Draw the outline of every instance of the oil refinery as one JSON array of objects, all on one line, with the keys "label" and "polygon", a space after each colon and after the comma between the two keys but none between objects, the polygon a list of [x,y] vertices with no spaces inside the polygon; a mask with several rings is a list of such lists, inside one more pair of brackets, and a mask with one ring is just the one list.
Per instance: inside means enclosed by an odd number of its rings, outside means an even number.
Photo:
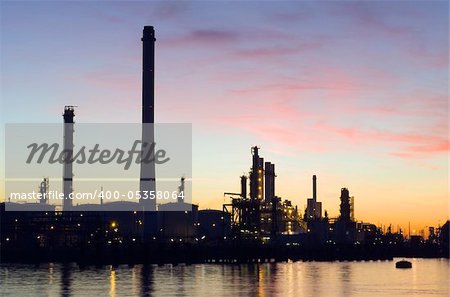
[{"label": "oil refinery", "polygon": [[[291,259],[316,259],[320,260],[341,259],[390,259],[396,255],[413,254],[419,251],[433,255],[448,255],[448,221],[444,226],[434,229],[430,240],[406,241],[403,230],[384,232],[379,226],[355,220],[355,201],[348,188],[340,188],[340,197],[336,196],[336,203],[340,202],[340,216],[333,218],[328,216],[317,196],[317,175],[312,176],[312,197],[306,199],[306,208],[302,209],[289,200],[277,196],[275,163],[264,159],[259,146],[252,146],[249,172],[235,181],[240,184],[240,193],[225,192],[226,202],[221,209],[199,209],[198,205],[188,203],[180,199],[174,202],[158,205],[155,199],[141,199],[137,202],[120,201],[73,205],[71,197],[76,179],[72,162],[65,162],[63,166],[62,187],[62,209],[58,209],[49,200],[51,183],[56,182],[45,177],[38,186],[41,199],[36,203],[22,203],[7,201],[0,204],[1,218],[1,250],[3,259],[7,261],[76,261],[81,263],[112,262],[129,263],[242,262],[277,261]],[[143,31],[142,124],[153,124],[155,117],[154,83],[155,43],[155,32],[153,27],[145,26]],[[64,128],[63,135],[64,151],[73,156],[75,124],[75,107],[67,105],[63,111]],[[139,191],[154,191],[157,185],[154,163],[140,163]],[[149,128],[142,128],[142,143],[154,143],[154,131]],[[185,187],[185,177],[180,177],[178,189],[172,189],[182,194]]]}]

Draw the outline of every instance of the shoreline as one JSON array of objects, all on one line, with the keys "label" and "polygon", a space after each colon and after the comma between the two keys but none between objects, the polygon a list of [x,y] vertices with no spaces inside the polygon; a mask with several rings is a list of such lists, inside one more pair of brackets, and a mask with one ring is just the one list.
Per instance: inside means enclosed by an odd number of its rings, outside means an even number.
[{"label": "shoreline", "polygon": [[160,265],[169,264],[177,265],[183,263],[188,264],[240,264],[263,263],[275,263],[293,261],[315,261],[319,262],[352,261],[391,261],[395,258],[420,258],[449,259],[448,255],[442,251],[438,253],[416,252],[405,250],[403,252],[386,249],[382,246],[370,249],[366,247],[358,248],[346,245],[340,245],[331,247],[311,248],[291,248],[280,246],[234,246],[227,245],[217,246],[151,244],[122,247],[114,246],[103,246],[54,250],[36,248],[30,247],[18,249],[1,249],[0,264],[13,263],[35,264],[44,263],[62,263],[75,262],[81,266],[96,265],[117,265],[126,264],[130,265],[143,264],[156,264]]}]

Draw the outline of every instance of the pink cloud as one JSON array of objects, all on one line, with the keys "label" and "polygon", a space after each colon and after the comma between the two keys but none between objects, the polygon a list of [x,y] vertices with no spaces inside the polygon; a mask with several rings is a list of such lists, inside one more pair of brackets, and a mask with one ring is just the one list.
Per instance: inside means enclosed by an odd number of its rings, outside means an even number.
[{"label": "pink cloud", "polygon": [[326,97],[331,101],[340,98],[344,92],[346,96],[346,101],[341,103],[349,102],[351,98],[356,97],[362,89],[363,83],[359,78],[341,69],[318,64],[313,72],[307,68],[299,70],[298,77],[296,74],[284,75],[265,73],[265,77],[256,76],[260,82],[249,86],[241,86],[230,89],[229,92],[236,95],[260,96],[266,94],[270,94],[270,98],[276,97],[280,98],[284,98],[288,97],[294,100],[305,100],[311,102],[309,91],[327,91]]},{"label": "pink cloud", "polygon": [[[403,158],[424,158],[450,152],[449,139],[441,134],[433,134],[431,130],[425,130],[418,132],[412,132],[384,130],[361,126],[357,127],[347,127],[336,124],[330,124],[331,116],[326,114],[319,114],[306,111],[300,111],[292,105],[292,100],[277,100],[262,102],[253,106],[251,101],[241,104],[239,110],[252,110],[251,114],[241,113],[237,115],[229,115],[215,118],[215,122],[253,134],[265,141],[292,148],[300,151],[319,152],[347,151],[350,149],[362,152],[375,149],[386,154]],[[381,110],[382,114],[386,112],[396,114],[396,110]],[[271,118],[264,117],[267,113]],[[257,117],[254,113],[261,115]]]},{"label": "pink cloud", "polygon": [[409,147],[409,150],[416,153],[446,153],[450,151],[450,142],[448,139],[442,138],[431,138],[431,139],[422,145],[418,145]]},{"label": "pink cloud", "polygon": [[302,52],[307,51],[318,49],[324,46],[324,42],[314,41],[310,41],[312,42],[307,42],[289,47],[260,47],[248,49],[239,49],[235,51],[232,55],[234,57],[248,59],[252,58],[258,59],[270,57],[283,56],[295,54],[298,54]]},{"label": "pink cloud", "polygon": [[[351,18],[355,23],[353,29],[360,32],[362,36],[369,38],[374,38],[374,36],[380,36],[407,38],[416,37],[417,31],[412,27],[407,26],[390,22],[386,18],[386,7],[374,7],[372,3],[339,3],[339,5],[333,6],[331,13],[339,17]],[[390,9],[394,9],[391,6]]]},{"label": "pink cloud", "polygon": [[80,78],[80,80],[90,85],[107,90],[113,89],[124,92],[131,91],[135,92],[141,89],[139,77],[135,77],[127,74],[123,72],[111,71],[106,69],[104,70],[95,71],[84,73]]},{"label": "pink cloud", "polygon": [[450,151],[449,138],[442,135],[434,135],[427,133],[429,131],[422,131],[425,133],[410,133],[404,132],[382,131],[373,129],[351,128],[334,127],[327,124],[326,125],[322,124],[320,129],[324,131],[330,131],[339,135],[353,143],[358,143],[366,145],[377,145],[383,148],[384,147],[389,150],[397,150],[389,153],[389,154],[405,158],[411,158],[428,156],[434,154],[447,153]]},{"label": "pink cloud", "polygon": [[232,31],[223,30],[205,29],[201,30],[194,30],[184,35],[178,37],[166,39],[162,40],[161,45],[164,47],[199,46],[216,47],[219,45],[228,44],[232,44],[236,42],[240,35]]}]

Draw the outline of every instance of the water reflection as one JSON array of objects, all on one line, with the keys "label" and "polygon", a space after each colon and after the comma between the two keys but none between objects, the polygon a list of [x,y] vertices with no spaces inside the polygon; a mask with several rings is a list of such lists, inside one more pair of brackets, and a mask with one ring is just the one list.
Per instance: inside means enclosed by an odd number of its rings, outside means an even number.
[{"label": "water reflection", "polygon": [[109,296],[111,297],[115,297],[116,295],[116,272],[114,267],[111,267],[110,272],[110,285]]},{"label": "water reflection", "polygon": [[153,285],[152,287],[153,281],[153,267],[148,265],[143,265],[141,266],[140,277],[140,286],[139,286],[141,290],[140,292],[140,296],[147,297],[147,296],[151,296]]},{"label": "water reflection", "polygon": [[448,278],[450,271],[448,260],[422,259],[413,261],[413,270],[395,270],[395,262],[333,262],[329,263],[307,262],[283,263],[271,264],[267,263],[243,265],[181,265],[177,266],[167,265],[163,266],[137,265],[133,267],[122,265],[115,267],[108,266],[86,267],[81,270],[74,264],[44,264],[36,268],[32,265],[9,264],[0,266],[1,296],[108,296],[112,297],[123,296],[202,296],[206,297],[217,296],[253,296],[257,297],[280,296],[373,296],[381,297],[394,296],[449,296],[449,287]]},{"label": "water reflection", "polygon": [[259,297],[263,297],[267,296],[265,294],[266,287],[265,284],[266,278],[265,271],[265,267],[263,266],[258,266],[258,295]]},{"label": "water reflection", "polygon": [[343,264],[338,267],[340,267],[340,271],[339,276],[340,274],[341,292],[340,296],[346,297],[351,295],[351,286],[352,288],[351,280],[352,276],[351,265],[348,263],[343,263]]},{"label": "water reflection", "polygon": [[72,296],[71,295],[71,287],[72,275],[72,271],[73,269],[71,264],[67,263],[63,263],[62,265],[61,263],[61,296],[66,297]]},{"label": "water reflection", "polygon": [[50,263],[48,269],[48,279],[49,285],[53,285],[54,281],[54,264],[52,263]]}]

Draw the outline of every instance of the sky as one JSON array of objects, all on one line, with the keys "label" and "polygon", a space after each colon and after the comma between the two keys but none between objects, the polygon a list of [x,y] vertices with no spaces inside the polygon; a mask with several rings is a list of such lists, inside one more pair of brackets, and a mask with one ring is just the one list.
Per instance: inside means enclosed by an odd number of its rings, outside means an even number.
[{"label": "sky", "polygon": [[[64,105],[76,105],[76,121],[84,123],[135,123],[140,122],[142,33],[143,25],[154,25],[156,32],[156,121],[162,123],[192,123],[193,161],[193,200],[203,208],[220,208],[228,200],[222,192],[239,192],[239,176],[249,171],[251,164],[250,146],[258,145],[262,156],[276,165],[276,195],[290,200],[302,210],[312,193],[311,178],[314,173],[318,178],[318,199],[332,218],[338,216],[340,189],[345,186],[355,198],[356,219],[379,224],[407,227],[409,220],[414,230],[441,224],[449,217],[448,188],[449,118],[448,97],[449,75],[449,5],[447,1],[363,1],[201,2],[33,2],[1,1],[1,123],[60,123]],[[1,161],[4,165],[4,132],[2,128]],[[1,177],[4,181],[5,170],[2,165]]]}]

